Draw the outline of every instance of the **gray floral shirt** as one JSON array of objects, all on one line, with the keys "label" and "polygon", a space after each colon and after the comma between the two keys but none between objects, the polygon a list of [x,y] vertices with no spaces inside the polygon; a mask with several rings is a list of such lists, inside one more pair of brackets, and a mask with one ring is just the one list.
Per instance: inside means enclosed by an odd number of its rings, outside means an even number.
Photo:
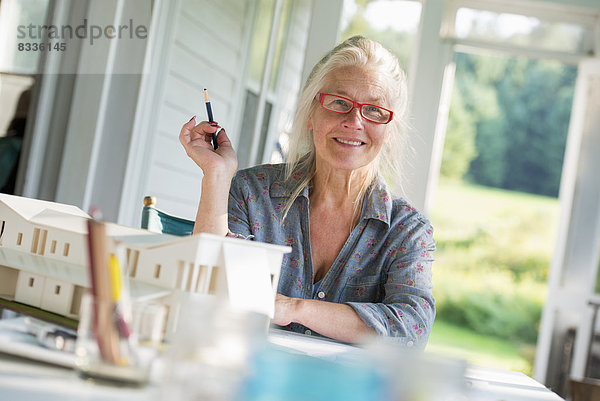
[{"label": "gray floral shirt", "polygon": [[[304,172],[299,170],[288,182],[284,181],[284,164],[262,165],[239,171],[232,181],[229,202],[229,229],[234,234],[254,236],[254,240],[293,247],[292,252],[284,256],[278,290],[282,295],[348,304],[355,310],[365,323],[381,335],[390,337],[407,346],[425,347],[435,316],[435,303],[432,292],[431,269],[435,247],[432,227],[426,218],[401,198],[392,199],[384,183],[380,181],[369,196],[365,198],[359,223],[353,230],[327,273],[318,283],[314,283],[309,233],[309,208],[308,187],[296,199],[285,220],[281,221],[283,211],[292,191],[293,181],[301,178]],[[293,331],[314,334],[306,327],[293,323],[288,328]]]}]

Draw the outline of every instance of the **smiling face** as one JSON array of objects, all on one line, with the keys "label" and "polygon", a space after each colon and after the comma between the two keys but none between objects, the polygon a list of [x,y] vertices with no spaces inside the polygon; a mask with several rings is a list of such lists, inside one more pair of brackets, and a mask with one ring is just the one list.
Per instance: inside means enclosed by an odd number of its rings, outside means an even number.
[{"label": "smiling face", "polygon": [[[319,105],[314,111],[308,123],[308,129],[313,131],[313,139],[316,152],[316,158],[317,174],[320,170],[327,169],[350,171],[366,171],[376,157],[387,140],[386,124],[379,124],[366,120],[362,117],[358,108],[354,108],[347,114],[340,114],[324,109]],[[384,96],[386,92],[378,73],[372,69],[348,66],[336,69],[329,74],[320,92],[343,96],[360,103],[367,103],[389,108]]]}]

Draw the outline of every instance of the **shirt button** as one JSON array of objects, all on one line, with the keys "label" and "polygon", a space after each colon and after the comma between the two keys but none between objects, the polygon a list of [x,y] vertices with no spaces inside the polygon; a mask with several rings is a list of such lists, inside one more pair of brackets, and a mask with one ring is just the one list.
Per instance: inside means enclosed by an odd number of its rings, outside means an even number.
[{"label": "shirt button", "polygon": [[304,333],[307,335],[311,335],[311,330],[306,329]]},{"label": "shirt button", "polygon": [[323,299],[325,296],[325,292],[321,291],[319,291],[317,295],[319,297],[317,298]]},{"label": "shirt button", "polygon": [[407,347],[412,347],[414,343],[412,342],[414,341],[409,341],[406,343]]}]

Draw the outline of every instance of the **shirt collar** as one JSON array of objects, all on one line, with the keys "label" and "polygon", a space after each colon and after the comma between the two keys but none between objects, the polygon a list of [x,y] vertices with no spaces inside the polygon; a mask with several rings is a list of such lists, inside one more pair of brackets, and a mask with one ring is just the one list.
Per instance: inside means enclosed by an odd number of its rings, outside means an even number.
[{"label": "shirt collar", "polygon": [[373,185],[374,187],[371,192],[371,196],[367,196],[363,204],[363,210],[361,219],[376,219],[385,223],[389,226],[390,225],[392,209],[392,201],[390,193],[384,181],[379,176]]},{"label": "shirt collar", "polygon": [[[306,169],[297,169],[288,181],[285,180],[285,168],[282,168],[279,175],[273,182],[270,189],[270,193],[271,197],[290,197],[298,181],[302,180],[307,173]],[[308,198],[308,186],[305,186],[299,195]]]}]

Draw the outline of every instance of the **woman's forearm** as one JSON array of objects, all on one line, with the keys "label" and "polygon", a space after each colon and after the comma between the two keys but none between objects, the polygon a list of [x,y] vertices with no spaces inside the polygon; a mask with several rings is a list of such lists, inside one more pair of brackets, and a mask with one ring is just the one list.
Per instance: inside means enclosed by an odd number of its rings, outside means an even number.
[{"label": "woman's forearm", "polygon": [[222,177],[215,174],[210,174],[203,177],[201,189],[201,194],[193,232],[194,234],[201,233],[209,233],[224,236],[228,233],[228,201],[231,179],[228,175]]},{"label": "woman's forearm", "polygon": [[375,334],[374,330],[368,326],[363,321],[350,305],[309,299],[299,299],[297,317],[297,322],[327,337],[341,341],[352,343],[356,343],[364,340],[366,336]]},{"label": "woman's forearm", "polygon": [[276,309],[274,321],[275,324],[286,325],[293,322],[301,324],[324,336],[341,341],[351,343],[356,343],[364,340],[367,336],[377,334],[371,327],[367,326],[350,305],[309,299],[289,298],[278,293],[276,303]]}]

